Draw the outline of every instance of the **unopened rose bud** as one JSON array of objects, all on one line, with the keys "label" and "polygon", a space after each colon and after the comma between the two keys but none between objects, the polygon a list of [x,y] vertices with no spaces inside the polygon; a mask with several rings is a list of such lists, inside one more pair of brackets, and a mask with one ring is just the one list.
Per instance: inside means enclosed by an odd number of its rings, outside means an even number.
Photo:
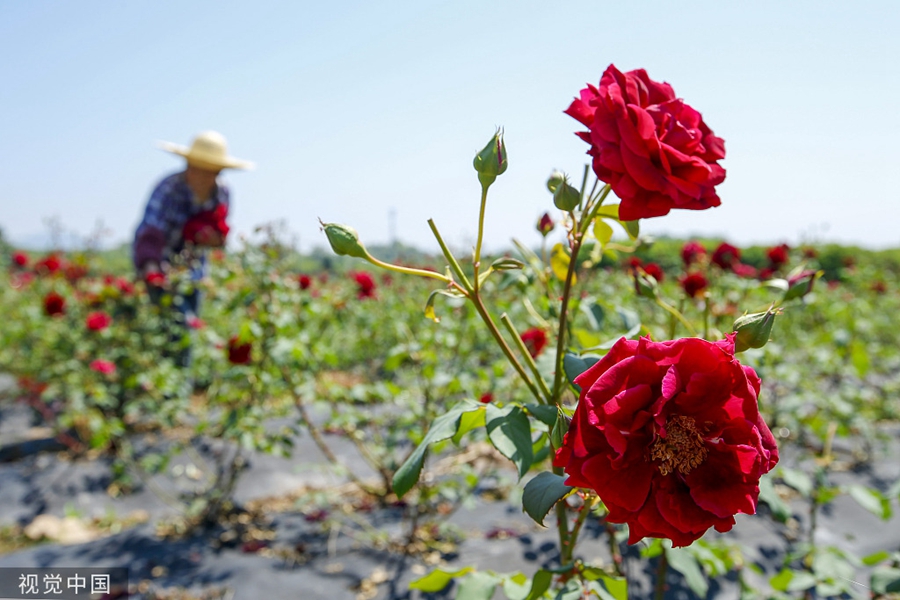
[{"label": "unopened rose bud", "polygon": [[[569,184],[566,176],[562,174],[562,181],[553,181],[553,195],[554,205],[561,210],[566,211],[574,210],[581,203],[581,196],[579,191]],[[548,188],[551,188],[551,182],[548,180]],[[551,179],[557,175],[555,172]]]},{"label": "unopened rose bud", "polygon": [[507,153],[503,139],[503,131],[498,129],[492,138],[484,148],[474,158],[473,165],[478,174],[479,181],[485,189],[494,182],[497,176],[505,172],[508,166]]},{"label": "unopened rose bud", "polygon": [[635,290],[638,296],[650,299],[655,299],[658,295],[658,282],[656,278],[649,274],[640,267],[636,267],[633,272]]},{"label": "unopened rose bud", "polygon": [[551,233],[555,226],[555,224],[549,214],[550,213],[544,213],[540,218],[538,222],[536,227],[538,231],[542,236],[546,237],[550,233]]},{"label": "unopened rose bud", "polygon": [[551,193],[555,193],[559,185],[565,181],[565,174],[557,170],[553,171],[547,181],[547,188]]},{"label": "unopened rose bud", "polygon": [[823,273],[822,271],[804,270],[788,277],[788,289],[785,293],[783,300],[786,301],[797,298],[801,298],[812,291],[815,282]]},{"label": "unopened rose bud", "polygon": [[745,315],[734,321],[733,330],[736,334],[735,339],[735,352],[741,352],[751,348],[761,348],[768,342],[775,319],[780,310],[771,308],[765,312]]},{"label": "unopened rose bud", "polygon": [[323,223],[320,221],[332,248],[335,253],[339,255],[347,255],[359,258],[367,258],[368,254],[364,246],[359,240],[357,232],[351,227],[335,223]]}]

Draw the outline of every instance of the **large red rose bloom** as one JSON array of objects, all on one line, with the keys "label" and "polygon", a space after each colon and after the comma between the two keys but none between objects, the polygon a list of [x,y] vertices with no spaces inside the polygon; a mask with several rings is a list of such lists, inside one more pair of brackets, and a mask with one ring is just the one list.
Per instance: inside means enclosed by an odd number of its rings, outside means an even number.
[{"label": "large red rose bloom", "polygon": [[673,208],[700,210],[721,205],[714,187],[725,180],[725,170],[717,162],[725,157],[724,141],[713,134],[698,112],[676,96],[670,84],[652,81],[643,69],[622,73],[611,64],[601,78],[598,86],[588,85],[564,112],[588,127],[588,131],[577,134],[592,147],[588,152],[593,158],[593,169],[599,179],[607,183],[621,200],[618,216],[625,221],[665,215]]},{"label": "large red rose bloom", "polygon": [[722,533],[733,528],[735,513],[755,514],[758,499],[760,476],[772,469],[779,459],[775,440],[757,409],[760,381],[753,369],[741,365],[734,357],[733,334],[716,343],[693,337],[656,343],[645,337],[637,341],[620,339],[605,357],[574,380],[583,389],[563,446],[557,450],[554,464],[565,469],[568,485],[595,490],[608,509],[610,522],[629,524],[629,544],[647,537],[669,538],[675,546],[686,546],[702,536],[712,526]]}]

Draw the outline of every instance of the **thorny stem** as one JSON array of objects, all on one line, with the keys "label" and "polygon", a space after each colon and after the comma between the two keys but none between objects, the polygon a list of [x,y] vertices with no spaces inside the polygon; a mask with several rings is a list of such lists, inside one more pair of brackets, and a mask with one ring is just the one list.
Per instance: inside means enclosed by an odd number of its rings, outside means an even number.
[{"label": "thorny stem", "polygon": [[624,576],[623,564],[623,559],[616,537],[616,531],[613,525],[606,520],[604,520],[604,525],[607,536],[610,554],[611,555],[615,572],[620,577]]},{"label": "thorny stem", "polygon": [[592,496],[584,501],[574,526],[569,536],[570,540],[568,547],[564,549],[561,560],[561,564],[567,564],[571,562],[573,557],[575,545],[579,536],[582,527],[587,517],[589,516],[596,501],[596,496]]}]

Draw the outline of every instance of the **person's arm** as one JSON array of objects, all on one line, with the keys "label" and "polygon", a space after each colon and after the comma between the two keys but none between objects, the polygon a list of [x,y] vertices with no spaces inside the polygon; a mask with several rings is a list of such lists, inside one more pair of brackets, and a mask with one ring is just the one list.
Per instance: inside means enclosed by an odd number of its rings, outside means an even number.
[{"label": "person's arm", "polygon": [[134,261],[137,271],[143,275],[152,272],[161,272],[165,248],[173,231],[180,231],[186,217],[179,205],[179,196],[176,188],[178,180],[173,177],[167,177],[153,191],[146,207],[144,216],[136,232],[134,247]]}]

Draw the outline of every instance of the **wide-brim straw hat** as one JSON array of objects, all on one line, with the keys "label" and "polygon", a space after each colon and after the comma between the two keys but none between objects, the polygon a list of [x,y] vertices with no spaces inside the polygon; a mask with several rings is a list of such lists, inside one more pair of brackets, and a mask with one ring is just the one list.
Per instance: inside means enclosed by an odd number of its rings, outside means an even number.
[{"label": "wide-brim straw hat", "polygon": [[196,136],[189,147],[169,142],[159,142],[159,147],[165,151],[185,157],[189,165],[209,170],[234,169],[252,169],[256,165],[252,162],[228,156],[226,139],[223,135],[215,131],[205,131]]}]

